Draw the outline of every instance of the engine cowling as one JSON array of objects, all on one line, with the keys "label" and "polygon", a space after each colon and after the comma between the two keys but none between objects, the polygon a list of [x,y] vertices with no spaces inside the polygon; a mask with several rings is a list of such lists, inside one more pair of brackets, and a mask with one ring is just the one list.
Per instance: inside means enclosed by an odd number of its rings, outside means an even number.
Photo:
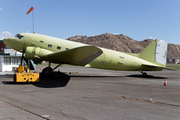
[{"label": "engine cowling", "polygon": [[43,56],[54,52],[38,47],[34,47],[28,46],[30,47],[26,47],[25,56],[25,58],[33,60],[41,61],[41,57],[43,57]]}]

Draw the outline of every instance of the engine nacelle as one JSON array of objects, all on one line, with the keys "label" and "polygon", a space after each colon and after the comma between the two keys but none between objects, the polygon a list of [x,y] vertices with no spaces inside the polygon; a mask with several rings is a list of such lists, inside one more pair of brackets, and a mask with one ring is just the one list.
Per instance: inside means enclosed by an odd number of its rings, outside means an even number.
[{"label": "engine nacelle", "polygon": [[41,61],[43,60],[39,59],[45,55],[52,53],[54,52],[41,48],[37,47],[30,47],[30,46],[26,48],[25,54],[25,58],[33,60]]}]

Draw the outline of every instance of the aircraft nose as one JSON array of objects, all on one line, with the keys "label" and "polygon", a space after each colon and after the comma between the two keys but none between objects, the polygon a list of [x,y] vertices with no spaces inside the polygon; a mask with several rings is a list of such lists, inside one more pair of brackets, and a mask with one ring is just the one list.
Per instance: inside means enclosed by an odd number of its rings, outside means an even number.
[{"label": "aircraft nose", "polygon": [[7,46],[9,39],[8,38],[4,38],[3,41]]}]

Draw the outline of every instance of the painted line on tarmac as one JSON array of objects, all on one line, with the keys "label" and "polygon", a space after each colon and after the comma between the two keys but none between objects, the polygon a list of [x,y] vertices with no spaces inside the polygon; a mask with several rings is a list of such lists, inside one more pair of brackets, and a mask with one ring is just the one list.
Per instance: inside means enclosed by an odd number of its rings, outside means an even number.
[{"label": "painted line on tarmac", "polygon": [[0,99],[0,102],[4,103],[8,105],[21,110],[22,111],[24,111],[34,115],[38,117],[42,118],[46,120],[51,120],[47,118],[37,114],[28,110],[22,108],[18,106],[8,102]]},{"label": "painted line on tarmac", "polygon": [[[170,89],[163,87],[165,88],[159,88],[159,86],[163,86],[164,85],[155,86],[141,85],[137,85],[128,83],[107,83],[109,84],[115,84],[127,86],[133,86],[147,88],[151,88],[161,90],[168,90]],[[178,91],[180,90],[172,89],[172,91]],[[101,83],[106,83],[108,82],[98,82]]]},{"label": "painted line on tarmac", "polygon": [[126,99],[133,100],[141,102],[143,102],[155,104],[168,105],[169,106],[180,107],[180,105],[170,104],[169,103],[157,102],[150,99],[149,100],[145,100],[141,99],[128,97],[124,96],[120,96],[111,94],[104,93],[91,91],[89,90],[85,90],[72,88],[66,87],[68,88],[63,88],[65,89],[74,90],[86,92],[97,94],[101,95],[114,97]]}]

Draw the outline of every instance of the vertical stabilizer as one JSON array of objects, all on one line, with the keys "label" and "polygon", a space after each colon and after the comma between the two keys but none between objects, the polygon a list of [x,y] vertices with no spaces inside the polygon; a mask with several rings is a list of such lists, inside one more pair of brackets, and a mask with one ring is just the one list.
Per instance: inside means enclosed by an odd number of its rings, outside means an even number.
[{"label": "vertical stabilizer", "polygon": [[139,57],[150,62],[154,62],[159,63],[163,65],[166,65],[167,49],[167,43],[165,41],[161,40],[154,40],[156,41],[152,41],[139,55]]}]

